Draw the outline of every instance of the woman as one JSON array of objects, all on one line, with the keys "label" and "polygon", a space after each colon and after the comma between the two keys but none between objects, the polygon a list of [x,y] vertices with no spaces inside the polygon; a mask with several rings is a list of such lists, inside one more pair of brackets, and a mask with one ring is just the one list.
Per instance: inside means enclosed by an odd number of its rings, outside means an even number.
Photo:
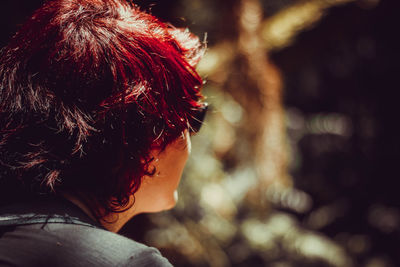
[{"label": "woman", "polygon": [[0,53],[0,266],[171,266],[156,250],[115,234],[131,217],[144,212],[155,212],[172,208],[175,204],[177,186],[190,151],[190,136],[199,130],[206,110],[200,91],[202,80],[193,68],[204,52],[199,40],[188,32],[167,25],[136,7],[119,0],[55,0],[47,2],[30,17]]}]

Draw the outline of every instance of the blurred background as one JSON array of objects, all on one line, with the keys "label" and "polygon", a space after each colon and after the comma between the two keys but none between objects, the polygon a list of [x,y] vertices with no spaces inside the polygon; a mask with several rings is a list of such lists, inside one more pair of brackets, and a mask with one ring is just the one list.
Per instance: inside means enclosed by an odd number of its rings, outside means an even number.
[{"label": "blurred background", "polygon": [[[400,219],[397,165],[400,158],[400,146],[398,120],[399,63],[400,59],[399,14],[400,2],[394,0],[139,0],[133,2],[157,16],[179,27],[187,27],[207,43],[208,51],[197,68],[206,81],[203,91],[212,107],[200,134],[192,138],[192,156],[186,168],[180,188],[180,199],[176,209],[163,213],[137,216],[122,230],[122,234],[158,248],[176,266],[261,266],[284,267],[300,266],[371,267],[400,267]],[[4,45],[18,26],[42,1],[8,0],[2,3],[0,46]]]}]

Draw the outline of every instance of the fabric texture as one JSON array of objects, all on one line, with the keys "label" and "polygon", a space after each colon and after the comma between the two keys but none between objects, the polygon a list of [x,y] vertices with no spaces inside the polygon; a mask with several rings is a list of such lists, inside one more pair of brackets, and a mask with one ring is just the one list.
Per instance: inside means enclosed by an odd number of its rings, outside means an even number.
[{"label": "fabric texture", "polygon": [[6,207],[0,207],[0,266],[61,266],[83,266],[88,267],[97,266],[173,266],[160,253],[157,249],[149,247],[117,234],[108,231],[92,220],[76,206],[66,200],[56,199],[21,203]]}]

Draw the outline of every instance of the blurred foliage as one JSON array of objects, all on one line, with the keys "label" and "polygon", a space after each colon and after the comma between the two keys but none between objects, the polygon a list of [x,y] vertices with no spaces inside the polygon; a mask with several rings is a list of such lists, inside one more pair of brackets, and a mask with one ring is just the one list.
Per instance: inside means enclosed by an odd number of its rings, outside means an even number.
[{"label": "blurred foliage", "polygon": [[[300,266],[377,267],[400,266],[400,256],[398,250],[400,218],[397,176],[400,149],[399,129],[397,125],[397,73],[400,54],[397,33],[399,2],[392,0],[190,0],[137,0],[137,4],[176,26],[189,28],[208,42],[208,52],[198,68],[207,81],[204,87],[204,93],[212,107],[202,131],[193,138],[192,154],[180,186],[180,199],[175,209],[159,214],[136,216],[123,230],[123,234],[158,248],[175,266],[264,266],[281,267]],[[19,14],[19,19],[27,14],[22,8],[24,1],[8,1],[9,14]],[[2,22],[3,37],[16,29],[9,25],[20,20],[3,15]],[[41,1],[30,1],[32,6]]]}]

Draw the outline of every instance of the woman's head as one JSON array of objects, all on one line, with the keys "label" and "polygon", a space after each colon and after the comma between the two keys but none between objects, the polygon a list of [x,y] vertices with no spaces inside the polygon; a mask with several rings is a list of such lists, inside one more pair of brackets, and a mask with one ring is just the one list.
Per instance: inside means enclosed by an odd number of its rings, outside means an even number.
[{"label": "woman's head", "polygon": [[196,115],[202,108],[200,89],[202,81],[194,69],[203,51],[198,39],[186,31],[174,28],[122,1],[114,0],[56,0],[47,2],[29,19],[0,54],[0,158],[2,183],[6,188],[13,184],[17,191],[24,190],[28,193],[41,194],[72,192],[80,194],[89,205],[99,205],[107,212],[116,211],[128,203],[131,196],[140,186],[143,178],[157,173],[156,164],[152,164],[154,156],[151,151],[163,151],[168,145],[172,144],[196,123]]}]

